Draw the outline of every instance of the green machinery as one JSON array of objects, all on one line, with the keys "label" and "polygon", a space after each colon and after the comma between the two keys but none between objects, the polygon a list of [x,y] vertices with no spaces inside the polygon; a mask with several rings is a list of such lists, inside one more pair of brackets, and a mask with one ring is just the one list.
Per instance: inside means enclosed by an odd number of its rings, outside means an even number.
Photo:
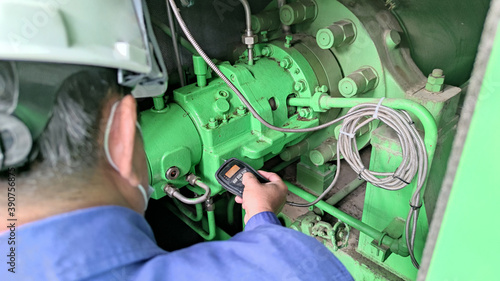
[{"label": "green machinery", "polygon": [[[420,262],[444,177],[456,130],[464,83],[470,74],[480,34],[453,34],[436,24],[431,35],[418,31],[414,10],[433,5],[430,0],[406,8],[404,1],[357,1],[297,0],[284,3],[272,2],[262,11],[252,16],[252,32],[243,36],[244,47],[235,48],[235,61],[216,62],[217,67],[238,89],[258,115],[274,126],[285,129],[303,129],[315,127],[346,115],[352,107],[362,104],[378,104],[409,113],[422,137],[427,153],[428,174],[420,194],[420,215],[416,224],[413,251],[416,261]],[[192,209],[176,199],[169,208],[206,240],[226,239],[230,236],[219,226],[220,218],[214,215],[214,207],[227,206],[225,219],[232,221],[232,201],[214,178],[215,172],[225,159],[237,157],[259,169],[270,159],[282,159],[277,170],[293,163],[296,172],[293,183],[287,182],[290,192],[307,201],[312,201],[328,187],[336,172],[337,147],[342,121],[315,132],[283,132],[268,128],[258,120],[230,87],[209,68],[203,58],[195,54],[193,59],[196,82],[173,90],[173,96],[157,96],[153,108],[142,112],[141,123],[149,167],[151,183],[155,190],[152,198],[159,199],[167,195],[185,198],[194,192],[198,199],[183,199],[189,203],[195,203]],[[283,212],[280,216],[287,226],[318,238],[339,257],[356,279],[416,279],[418,271],[412,263],[405,233],[405,225],[410,207],[409,201],[417,188],[416,176],[402,189],[386,190],[367,182],[361,220],[332,206],[349,192],[341,191],[336,200],[324,198],[297,218]],[[371,145],[371,155],[366,170],[393,173],[404,160],[405,152],[393,130],[378,119],[358,128],[354,137],[357,150]],[[457,45],[440,49],[438,45],[421,47],[427,36],[438,37],[447,35],[460,42],[465,36],[469,40],[462,48],[463,59],[459,62],[449,57],[448,52]],[[480,33],[489,1],[474,6],[476,17],[462,21]],[[433,19],[441,9],[448,9],[455,17],[461,7],[452,7],[438,2]],[[360,231],[357,245],[349,244],[349,236],[357,235],[353,229]],[[432,57],[425,48],[439,49],[439,56]],[[362,182],[355,180],[347,186],[352,190]],[[447,85],[448,73],[454,86]]]}]

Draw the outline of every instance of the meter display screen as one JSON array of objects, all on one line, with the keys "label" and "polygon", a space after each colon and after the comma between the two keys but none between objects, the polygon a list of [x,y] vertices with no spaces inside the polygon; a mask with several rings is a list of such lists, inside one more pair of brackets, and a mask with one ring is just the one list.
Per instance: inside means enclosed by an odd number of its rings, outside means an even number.
[{"label": "meter display screen", "polygon": [[230,168],[225,174],[226,177],[231,178],[234,174],[240,170],[240,167],[236,165],[232,165],[234,166]]}]

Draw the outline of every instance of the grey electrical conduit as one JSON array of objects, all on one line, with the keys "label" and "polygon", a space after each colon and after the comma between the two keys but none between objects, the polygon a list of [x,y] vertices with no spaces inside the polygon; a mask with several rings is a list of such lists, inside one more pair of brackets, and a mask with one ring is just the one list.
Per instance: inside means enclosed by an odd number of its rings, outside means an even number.
[{"label": "grey electrical conduit", "polygon": [[[346,115],[321,125],[315,127],[302,129],[290,129],[277,127],[269,123],[261,117],[236,87],[216,66],[210,59],[192,36],[181,16],[178,8],[173,0],[168,0],[181,28],[190,42],[210,67],[234,92],[257,120],[270,129],[282,132],[292,132],[296,133],[316,131],[325,128],[342,120],[350,119],[352,117],[359,121],[359,113],[355,111],[361,107],[365,107],[364,114],[368,110],[372,116],[380,113],[380,120],[392,127],[395,128],[403,148],[403,153],[408,151],[410,155],[404,156],[402,164],[410,170],[405,170],[399,167],[396,171],[402,171],[401,175],[392,174],[392,180],[387,176],[383,181],[392,184],[385,188],[391,190],[397,190],[402,188],[400,185],[408,183],[403,177],[410,175],[415,169],[415,161],[418,161],[418,175],[417,188],[411,200],[411,208],[408,217],[406,229],[406,237],[409,237],[409,221],[413,218],[413,227],[411,239],[407,239],[407,243],[413,263],[418,268],[413,253],[413,247],[418,216],[418,209],[420,206],[420,194],[427,172],[427,155],[424,144],[413,125],[407,113],[403,111],[396,111],[385,106],[370,104],[363,104],[352,107]],[[328,188],[312,202],[305,204],[300,204],[292,202],[287,202],[289,205],[301,207],[308,207],[313,205],[320,201],[333,187],[337,181],[340,169],[340,157],[337,157],[337,171],[334,179]],[[337,155],[340,155],[341,146],[347,141],[344,137],[353,135],[352,129],[359,129],[368,122],[363,122],[360,126],[350,125],[346,126],[346,122],[344,120],[343,129],[345,125],[351,132],[343,131],[348,134],[341,134],[337,148]],[[424,152],[423,157],[417,157],[421,159],[409,161],[416,158],[417,154],[414,149],[410,149],[409,143],[406,142],[408,135],[414,136],[418,140],[417,144],[417,151]],[[364,167],[358,170],[361,176],[371,176]],[[414,132],[407,133],[407,126],[397,127],[406,123],[408,123]],[[346,155],[352,155],[348,150],[342,150],[347,153],[344,158],[350,157]],[[357,146],[354,141],[354,147],[357,151]],[[360,163],[356,160],[351,163]],[[391,113],[397,113],[392,117]],[[402,113],[406,117],[401,117]],[[378,173],[371,172],[373,175]],[[398,184],[397,181],[403,182]]]}]

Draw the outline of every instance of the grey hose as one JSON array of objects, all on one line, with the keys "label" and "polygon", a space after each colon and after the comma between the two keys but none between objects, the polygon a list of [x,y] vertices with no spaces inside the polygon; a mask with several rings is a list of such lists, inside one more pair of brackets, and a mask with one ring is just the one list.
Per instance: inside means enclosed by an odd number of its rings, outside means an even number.
[{"label": "grey hose", "polygon": [[253,35],[248,33],[252,31],[251,24],[251,11],[250,6],[247,0],[240,0],[240,1],[243,6],[245,11],[246,27],[246,31],[247,35]]},{"label": "grey hose", "polygon": [[185,81],[182,66],[179,48],[178,46],[177,35],[175,31],[175,27],[172,15],[172,11],[171,7],[170,7],[167,2],[167,14],[171,32],[172,34],[172,39],[173,47],[177,65],[180,82],[181,86],[184,87],[185,85]]},{"label": "grey hose", "polygon": [[172,197],[174,197],[183,203],[192,205],[201,203],[205,202],[209,198],[211,193],[210,189],[206,184],[199,180],[195,180],[195,184],[204,190],[205,192],[202,196],[195,199],[191,199],[184,196],[176,189],[172,191],[171,196]]},{"label": "grey hose", "polygon": [[[246,27],[245,35],[250,37],[253,36],[253,33],[251,25],[251,11],[250,6],[247,0],[240,0],[240,1],[243,6],[245,11]],[[253,65],[253,44],[247,44],[248,48],[248,59],[249,65]]]}]

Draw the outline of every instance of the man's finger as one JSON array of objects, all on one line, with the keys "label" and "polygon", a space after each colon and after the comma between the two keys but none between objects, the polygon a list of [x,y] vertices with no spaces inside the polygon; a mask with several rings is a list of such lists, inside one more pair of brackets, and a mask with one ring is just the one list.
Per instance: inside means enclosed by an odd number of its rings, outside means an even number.
[{"label": "man's finger", "polygon": [[277,181],[281,181],[281,179],[277,174],[270,172],[268,172],[260,170],[258,172],[263,176],[268,179],[268,180],[272,182]]}]

